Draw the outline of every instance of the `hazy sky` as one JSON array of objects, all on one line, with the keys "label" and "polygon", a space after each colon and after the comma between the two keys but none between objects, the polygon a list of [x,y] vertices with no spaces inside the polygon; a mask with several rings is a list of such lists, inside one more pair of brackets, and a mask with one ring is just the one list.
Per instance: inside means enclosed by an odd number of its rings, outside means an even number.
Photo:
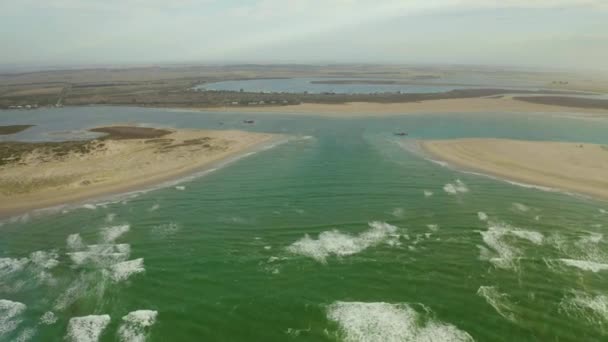
[{"label": "hazy sky", "polygon": [[559,67],[608,68],[608,0],[165,0],[0,0],[0,64],[104,64],[190,62],[234,63],[239,62],[327,63],[352,62],[491,64]]}]

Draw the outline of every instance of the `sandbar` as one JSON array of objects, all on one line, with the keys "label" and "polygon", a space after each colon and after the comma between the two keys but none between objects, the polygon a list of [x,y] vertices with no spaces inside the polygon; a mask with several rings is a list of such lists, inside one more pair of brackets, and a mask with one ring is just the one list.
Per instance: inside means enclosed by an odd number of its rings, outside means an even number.
[{"label": "sandbar", "polygon": [[422,141],[418,143],[426,153],[436,158],[458,167],[483,173],[514,181],[588,195],[595,198],[608,199],[608,146],[595,144],[583,143],[537,141],[529,141],[502,139],[476,139],[432,140]]},{"label": "sandbar", "polygon": [[11,216],[32,210],[81,201],[90,198],[131,191],[184,176],[255,148],[261,144],[275,140],[278,135],[230,130],[220,131],[180,129],[176,130],[130,127],[101,127],[93,131],[107,133],[102,137],[87,141],[52,142],[42,143],[2,142],[3,151],[0,161],[0,216]]}]

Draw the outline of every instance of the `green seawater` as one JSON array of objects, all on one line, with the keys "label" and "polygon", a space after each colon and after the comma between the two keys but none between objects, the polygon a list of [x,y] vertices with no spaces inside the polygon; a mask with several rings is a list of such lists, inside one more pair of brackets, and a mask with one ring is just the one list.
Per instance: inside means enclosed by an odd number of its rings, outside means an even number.
[{"label": "green seawater", "polygon": [[[2,113],[0,124],[34,123],[38,126],[12,137],[23,140],[59,140],[81,135],[83,129],[118,122],[134,122],[163,127],[242,129],[286,134],[288,141],[246,156],[202,176],[145,192],[88,202],[3,220],[0,230],[0,341],[60,341],[99,336],[99,340],[196,341],[597,341],[608,340],[608,237],[603,233],[608,225],[608,203],[582,197],[521,186],[444,167],[405,149],[416,139],[483,137],[586,142],[608,144],[607,121],[555,118],[542,115],[491,114],[431,114],[395,117],[339,119],[269,114],[202,113],[128,108],[91,107]],[[411,133],[407,139],[393,136],[398,129]],[[241,124],[244,118],[257,120],[255,125]]]}]

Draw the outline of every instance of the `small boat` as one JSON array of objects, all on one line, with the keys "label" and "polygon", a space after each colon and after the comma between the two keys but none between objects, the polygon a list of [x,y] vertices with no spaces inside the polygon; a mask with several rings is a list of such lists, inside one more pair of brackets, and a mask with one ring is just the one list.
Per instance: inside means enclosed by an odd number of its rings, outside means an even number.
[{"label": "small boat", "polygon": [[393,134],[396,136],[406,136],[409,134],[405,132],[397,132]]},{"label": "small boat", "polygon": [[243,120],[243,123],[249,124],[253,124],[256,122],[253,120]]}]

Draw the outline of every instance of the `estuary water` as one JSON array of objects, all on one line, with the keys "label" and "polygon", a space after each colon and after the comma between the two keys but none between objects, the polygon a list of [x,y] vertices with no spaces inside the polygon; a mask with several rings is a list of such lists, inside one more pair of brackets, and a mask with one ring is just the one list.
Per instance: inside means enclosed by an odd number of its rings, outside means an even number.
[{"label": "estuary water", "polygon": [[[542,89],[546,84],[532,81],[524,83],[506,79],[486,78],[480,77],[445,77],[434,79],[412,80],[408,83],[398,84],[380,84],[348,83],[334,84],[317,82],[329,82],[337,80],[344,81],[356,81],[362,79],[342,78],[297,78],[275,79],[257,79],[225,81],[203,84],[195,87],[195,89],[206,90],[238,91],[243,90],[249,92],[279,93],[283,92],[292,93],[300,93],[307,92],[313,94],[326,93],[349,94],[392,93],[398,92],[405,93],[435,93],[446,92],[457,89],[494,88],[536,90]],[[374,81],[374,79],[364,78],[365,81]],[[375,81],[383,81],[382,78]]]},{"label": "estuary water", "polygon": [[[424,159],[402,147],[418,139],[484,137],[585,142],[608,144],[607,121],[549,117],[542,114],[428,114],[371,118],[332,118],[270,114],[206,113],[171,110],[112,107],[85,107],[0,112],[0,124],[34,124],[38,125],[11,138],[19,140],[61,140],[86,137],[84,129],[108,124],[131,122],[159,127],[233,129],[281,133],[289,137],[286,143],[244,157],[206,175],[147,192],[83,203],[43,213],[33,213],[2,221],[0,228],[0,341],[323,341],[600,341],[608,339],[608,225],[608,203],[557,192],[549,192],[455,171]],[[404,130],[410,133],[408,138],[395,137],[392,132]],[[243,119],[256,120],[254,125],[242,124]]]}]

